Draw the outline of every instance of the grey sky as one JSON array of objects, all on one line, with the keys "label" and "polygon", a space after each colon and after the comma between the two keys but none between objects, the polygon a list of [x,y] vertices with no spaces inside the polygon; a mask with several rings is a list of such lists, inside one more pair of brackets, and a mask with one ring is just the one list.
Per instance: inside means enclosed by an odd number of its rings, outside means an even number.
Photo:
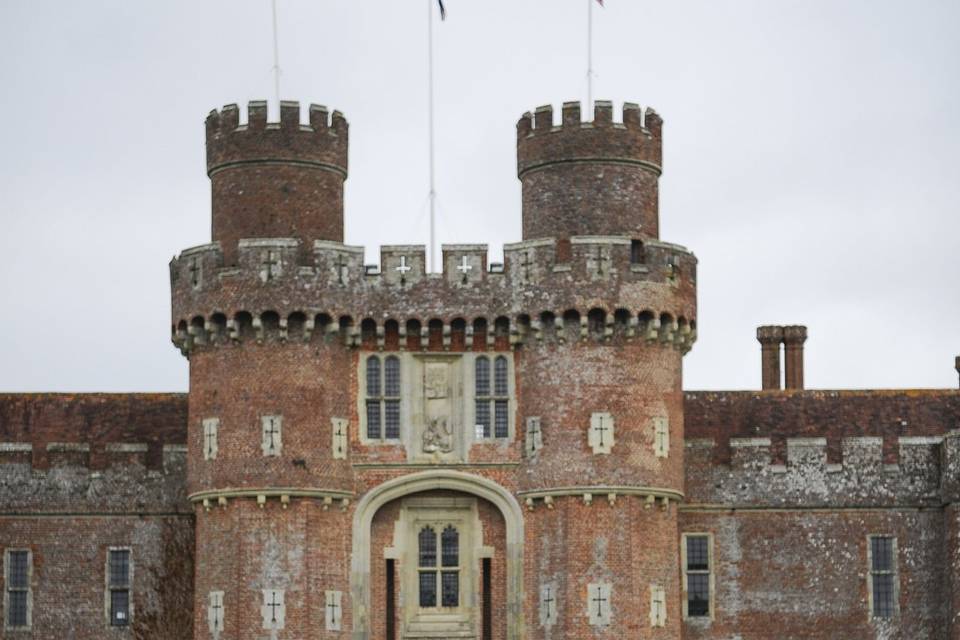
[{"label": "grey sky", "polygon": [[[655,106],[665,119],[665,169],[661,192],[661,237],[693,248],[700,260],[699,341],[685,360],[686,389],[760,388],[758,323],[807,323],[807,381],[809,388],[955,387],[953,356],[960,353],[960,215],[960,38],[960,3],[950,0],[685,1],[609,0],[596,14],[596,97]],[[204,170],[204,116],[225,103],[272,97],[270,0],[83,1],[5,0],[0,7],[0,217],[0,283],[4,328],[0,335],[0,391],[186,390],[188,365],[169,342],[168,260],[179,250],[209,241],[209,185]],[[367,246],[367,262],[377,262],[379,245],[427,242],[426,0],[279,0],[283,97],[340,108],[351,123],[350,178],[347,183],[347,242]],[[487,242],[495,255],[520,236],[520,188],[515,176],[515,120],[537,105],[585,97],[585,0],[446,0],[449,18],[437,28],[439,241]]]}]

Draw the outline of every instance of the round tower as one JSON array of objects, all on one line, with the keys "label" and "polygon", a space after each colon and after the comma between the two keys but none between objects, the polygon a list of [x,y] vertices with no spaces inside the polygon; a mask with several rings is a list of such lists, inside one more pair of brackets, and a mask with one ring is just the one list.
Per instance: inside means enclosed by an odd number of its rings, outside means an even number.
[{"label": "round tower", "polygon": [[[213,243],[184,251],[171,265],[175,339],[190,361],[188,493],[196,508],[195,638],[242,639],[258,637],[310,637],[325,624],[326,591],[349,593],[349,547],[343,543],[353,494],[353,474],[347,459],[354,356],[330,329],[332,321],[303,307],[287,308],[301,266],[313,264],[314,242],[343,239],[342,193],[347,164],[347,123],[341,114],[312,105],[309,125],[300,125],[298,103],[283,102],[278,123],[267,123],[265,102],[252,102],[247,125],[238,125],[238,109],[232,105],[207,117],[207,164],[213,195]],[[350,615],[347,597],[335,603],[337,620]]]},{"label": "round tower", "polygon": [[621,122],[614,122],[612,102],[596,101],[593,122],[582,122],[580,103],[568,102],[563,105],[561,126],[553,126],[553,107],[544,106],[524,115],[518,123],[518,176],[522,182],[523,240],[550,237],[562,239],[580,235],[620,235],[636,238],[657,238],[659,233],[658,216],[658,181],[662,165],[662,119],[651,109],[642,110],[635,103],[624,104]]},{"label": "round tower", "polygon": [[249,102],[247,125],[239,125],[239,111],[236,105],[228,105],[219,112],[212,111],[206,120],[207,170],[212,189],[212,237],[215,242],[220,242],[229,265],[235,261],[238,240],[248,238],[296,238],[302,241],[302,252],[309,253],[315,240],[343,241],[343,184],[347,176],[348,125],[341,113],[334,111],[331,117],[324,106],[310,105],[308,125],[300,125],[300,108],[297,102],[283,101],[280,105],[280,123],[267,123],[267,102]]},{"label": "round tower", "polygon": [[[557,247],[555,271],[567,276],[553,285],[579,299],[579,308],[561,308],[538,319],[541,330],[552,334],[546,339],[526,342],[519,353],[518,376],[523,386],[518,409],[524,417],[535,416],[542,446],[524,461],[519,493],[527,499],[527,546],[539,548],[530,561],[528,592],[548,590],[562,605],[551,628],[554,637],[591,637],[600,630],[626,638],[681,638],[681,585],[677,507],[684,496],[682,359],[695,337],[696,261],[685,249],[658,241],[657,184],[660,173],[662,120],[652,110],[626,104],[621,124],[613,122],[610,102],[598,102],[593,122],[581,122],[579,104],[565,103],[560,127],[553,126],[550,106],[522,117],[518,126],[518,173],[523,185],[523,245],[533,246],[550,237]],[[542,596],[539,609],[530,605],[527,619],[543,618]],[[548,638],[535,629],[532,638]]]}]

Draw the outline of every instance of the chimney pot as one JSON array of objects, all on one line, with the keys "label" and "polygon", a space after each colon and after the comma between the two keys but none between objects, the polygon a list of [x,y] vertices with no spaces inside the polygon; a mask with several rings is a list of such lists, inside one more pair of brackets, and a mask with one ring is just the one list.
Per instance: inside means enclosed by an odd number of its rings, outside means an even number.
[{"label": "chimney pot", "polygon": [[804,390],[804,343],[807,338],[807,327],[798,325],[783,327],[783,338],[785,349],[785,388]]},{"label": "chimney pot", "polygon": [[779,326],[765,325],[757,328],[757,339],[761,343],[762,351],[762,390],[779,390],[781,386],[780,361],[780,345],[783,340],[783,328]]}]

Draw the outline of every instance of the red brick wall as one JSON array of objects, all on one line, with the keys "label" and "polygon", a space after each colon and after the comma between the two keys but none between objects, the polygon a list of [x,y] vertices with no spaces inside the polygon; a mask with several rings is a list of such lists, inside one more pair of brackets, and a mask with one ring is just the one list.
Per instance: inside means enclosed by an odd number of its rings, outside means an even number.
[{"label": "red brick wall", "polygon": [[343,591],[343,630],[351,630],[352,616],[349,581],[351,540],[350,529],[351,512],[334,507],[324,510],[322,501],[294,499],[286,509],[276,500],[270,500],[262,509],[251,499],[230,500],[226,508],[216,507],[207,512],[197,508],[197,556],[200,561],[196,575],[194,623],[196,640],[209,638],[207,615],[208,594],[212,591],[224,591],[225,623],[224,637],[239,640],[258,640],[265,635],[260,610],[263,588],[280,588],[285,590],[286,620],[280,638],[342,638],[342,632],[325,631],[325,590]]},{"label": "red brick wall", "polygon": [[166,444],[185,444],[186,438],[187,394],[43,394],[0,394],[0,442],[19,442],[34,444],[34,466],[41,468],[48,466],[46,445],[52,442],[82,443],[90,445],[90,464],[95,468],[102,468],[107,463],[105,445],[109,443],[146,443],[149,448],[146,458],[150,468],[159,468],[162,463],[162,447]]},{"label": "red brick wall", "polygon": [[[525,571],[525,610],[528,638],[549,640],[557,638],[583,640],[605,637],[679,639],[681,632],[679,612],[678,574],[677,517],[674,505],[667,512],[657,507],[646,508],[642,500],[636,497],[620,496],[612,507],[604,495],[596,495],[589,506],[578,496],[556,498],[553,510],[540,505],[526,514]],[[590,582],[606,582],[612,585],[611,608],[611,626],[601,629],[590,626],[587,612],[587,592]],[[553,581],[559,590],[558,623],[549,630],[539,625],[539,585]],[[650,584],[657,584],[665,588],[668,608],[666,628],[650,627]]]},{"label": "red brick wall", "polygon": [[[687,640],[741,638],[745,640],[768,640],[772,637],[811,640],[873,640],[877,638],[930,639],[943,638],[945,602],[936,594],[944,593],[942,517],[940,510],[878,510],[810,511],[768,509],[757,511],[681,511],[680,532],[712,533],[715,537],[716,620],[691,620],[684,626]],[[890,622],[870,622],[867,601],[867,537],[870,533],[897,536],[900,594],[900,617]]]},{"label": "red brick wall", "polygon": [[[0,624],[0,638],[17,638],[93,640],[144,638],[185,638],[191,635],[189,608],[191,599],[193,562],[192,553],[193,522],[191,516],[129,515],[104,516],[91,514],[48,516],[39,511],[33,515],[0,515],[0,555],[7,548],[30,548],[33,555],[33,633],[5,633]],[[112,546],[130,547],[133,566],[132,583],[133,626],[129,628],[109,627],[105,600],[105,564],[107,549]],[[4,588],[5,576],[0,576],[0,588]]]}]

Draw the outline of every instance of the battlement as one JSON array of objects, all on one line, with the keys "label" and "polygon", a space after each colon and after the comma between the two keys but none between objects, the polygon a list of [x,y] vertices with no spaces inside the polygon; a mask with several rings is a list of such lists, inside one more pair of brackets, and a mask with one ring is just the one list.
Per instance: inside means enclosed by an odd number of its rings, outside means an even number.
[{"label": "battlement", "polygon": [[947,497],[948,488],[960,484],[957,476],[960,433],[960,392],[953,390],[894,390],[874,391],[686,392],[684,408],[685,414],[687,493],[689,502],[748,506],[752,505],[860,507],[871,506],[939,506]]},{"label": "battlement", "polygon": [[[328,331],[343,332],[348,344],[364,344],[363,325],[374,325],[373,345],[384,343],[390,322],[404,332],[424,333],[423,345],[450,346],[458,321],[470,332],[475,319],[489,320],[491,348],[495,342],[494,324],[508,346],[530,339],[578,340],[594,337],[604,341],[621,335],[669,342],[686,351],[696,338],[696,257],[683,247],[657,241],[646,242],[640,252],[629,238],[592,236],[571,238],[568,244],[546,239],[505,245],[503,265],[489,262],[486,245],[444,245],[442,273],[427,273],[424,246],[382,246],[379,266],[365,264],[363,248],[322,241],[315,242],[309,258],[301,260],[301,244],[295,239],[240,240],[236,266],[225,265],[220,247],[216,243],[187,250],[170,263],[174,304],[173,339],[182,348],[216,341],[217,337],[242,339],[245,325],[262,340],[272,332],[281,339],[292,339],[295,331],[308,338],[322,322]],[[430,326],[439,324],[442,335],[438,343],[429,341]]]},{"label": "battlement", "polygon": [[534,114],[526,113],[517,124],[518,175],[523,185],[523,240],[551,237],[561,239],[588,234],[625,236],[636,239],[654,239],[659,237],[659,199],[658,182],[662,166],[662,119],[651,109],[643,110],[635,104],[627,103],[622,110],[622,122],[614,122],[612,102],[596,101],[592,121],[581,122],[581,104],[571,101],[563,105],[561,123],[555,127],[553,107],[539,107]]},{"label": "battlement", "polygon": [[[842,438],[837,442],[839,453],[834,455],[826,437],[790,437],[777,444],[771,437],[731,438],[724,443],[729,447],[729,462],[718,462],[720,443],[711,439],[688,439],[686,443],[687,499],[692,504],[724,504],[733,508],[754,506],[799,507],[859,507],[890,506],[935,507],[952,499],[943,490],[949,485],[950,465],[956,466],[957,462],[945,455],[944,441],[949,438],[956,441],[960,432],[942,436],[902,436],[892,440],[879,436],[859,436]],[[890,461],[890,445],[896,449],[895,463]]]},{"label": "battlement", "polygon": [[0,442],[0,493],[5,496],[0,507],[0,513],[38,512],[43,513],[190,513],[185,491],[187,455],[187,445],[165,445],[162,450],[162,466],[156,468],[148,463],[148,452],[151,447],[146,443],[110,443],[99,445],[77,442],[53,442],[42,445],[18,442]]},{"label": "battlement", "polygon": [[581,103],[568,101],[562,105],[562,120],[559,126],[554,126],[554,111],[551,105],[539,106],[533,114],[526,112],[517,123],[518,147],[518,176],[522,179],[525,174],[554,164],[574,162],[599,162],[633,164],[660,175],[662,165],[662,118],[651,108],[642,109],[635,103],[624,103],[621,122],[614,122],[612,102],[607,101],[595,101],[593,121],[581,122]]},{"label": "battlement", "polygon": [[206,119],[207,159],[208,176],[232,165],[252,163],[289,163],[329,170],[347,177],[348,123],[339,111],[328,112],[327,107],[310,104],[308,124],[301,124],[299,103],[294,101],[281,101],[279,122],[267,122],[267,103],[263,101],[251,101],[248,105],[247,124],[241,125],[238,106],[234,104],[226,105],[219,111],[213,110]]}]

